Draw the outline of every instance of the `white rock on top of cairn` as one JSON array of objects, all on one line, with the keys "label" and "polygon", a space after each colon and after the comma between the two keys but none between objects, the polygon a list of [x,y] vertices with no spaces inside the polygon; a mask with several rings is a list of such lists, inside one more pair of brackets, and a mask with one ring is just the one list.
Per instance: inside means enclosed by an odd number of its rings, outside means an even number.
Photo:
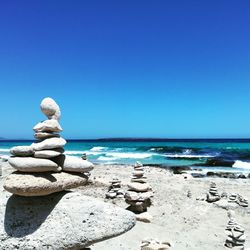
[{"label": "white rock on top of cairn", "polygon": [[245,231],[236,221],[235,216],[235,212],[231,210],[229,210],[228,213],[229,221],[227,226],[226,227],[225,232],[227,236],[225,243],[225,246],[229,248],[241,250],[245,249],[244,248],[245,243],[246,239]]},{"label": "white rock on top of cairn", "polygon": [[[10,151],[13,156],[9,158],[9,164],[17,170],[18,172],[11,174],[4,186],[6,190],[17,194],[26,196],[41,195],[46,195],[50,193],[61,191],[70,187],[76,187],[81,185],[87,183],[86,179],[88,178],[86,174],[70,176],[70,181],[68,182],[63,181],[63,178],[58,178],[50,177],[54,180],[51,185],[47,182],[41,181],[37,182],[34,188],[34,179],[35,173],[41,173],[38,178],[47,178],[50,171],[57,172],[63,171],[81,173],[87,173],[93,169],[93,164],[90,162],[79,157],[63,155],[64,151],[63,147],[67,142],[57,133],[63,131],[58,121],[61,113],[59,107],[53,99],[49,98],[45,98],[41,103],[41,110],[49,119],[34,126],[35,134],[35,138],[39,138],[40,142],[33,143],[29,146],[21,146],[13,147]],[[17,178],[23,180],[16,183]],[[25,186],[25,190],[21,189]],[[20,174],[17,177],[16,173]],[[70,174],[63,176],[69,176]]]},{"label": "white rock on top of cairn", "polygon": [[128,209],[133,212],[138,213],[146,212],[148,207],[151,205],[151,197],[153,196],[152,189],[148,183],[146,183],[147,178],[144,175],[144,169],[143,164],[139,163],[141,162],[136,162],[131,180],[131,181],[128,185],[128,190],[125,194],[125,200],[130,206]]}]

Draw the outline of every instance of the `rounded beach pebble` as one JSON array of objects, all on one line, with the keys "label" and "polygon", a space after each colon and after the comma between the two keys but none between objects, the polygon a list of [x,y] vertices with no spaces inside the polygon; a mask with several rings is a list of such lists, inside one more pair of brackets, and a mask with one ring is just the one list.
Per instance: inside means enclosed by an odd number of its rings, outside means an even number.
[{"label": "rounded beach pebble", "polygon": [[49,97],[47,97],[43,99],[40,105],[42,112],[50,119],[55,119],[59,120],[61,115],[60,109],[56,102],[51,98]]}]

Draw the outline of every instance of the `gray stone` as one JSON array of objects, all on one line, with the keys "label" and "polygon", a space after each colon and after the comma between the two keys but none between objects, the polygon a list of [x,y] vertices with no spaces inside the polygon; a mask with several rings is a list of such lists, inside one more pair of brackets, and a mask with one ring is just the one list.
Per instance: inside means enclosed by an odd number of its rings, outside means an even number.
[{"label": "gray stone", "polygon": [[42,122],[40,122],[33,127],[33,130],[36,132],[61,132],[62,130],[61,126],[60,125],[56,119],[52,119],[50,120],[46,120]]},{"label": "gray stone", "polygon": [[61,148],[58,149],[48,150],[35,151],[34,156],[36,158],[46,158],[44,159],[56,157],[62,154],[65,151]]},{"label": "gray stone", "polygon": [[32,156],[34,153],[34,151],[32,147],[30,146],[14,146],[16,147],[12,147],[10,150],[10,153],[15,156]]},{"label": "gray stone", "polygon": [[54,162],[48,159],[42,159],[30,157],[10,157],[8,161],[11,166],[20,171],[25,172],[40,172],[55,171],[57,172],[61,170],[61,167],[60,167]]},{"label": "gray stone", "polygon": [[44,140],[44,141],[36,143],[33,143],[32,146],[35,151],[38,151],[48,149],[53,149],[62,147],[66,144],[66,140],[64,140],[64,139],[60,137],[61,138],[49,138]]},{"label": "gray stone", "polygon": [[63,171],[74,172],[78,172],[82,173],[91,171],[92,169],[93,171],[94,166],[91,162],[87,161],[75,156],[62,155],[56,158],[55,157],[55,162],[60,166],[62,167]]},{"label": "gray stone", "polygon": [[85,185],[88,179],[85,175],[77,173],[71,174],[63,172],[59,173],[54,173],[50,172],[44,173],[30,173],[14,172],[7,177],[4,183],[4,188],[11,193],[18,195],[25,196],[42,196],[57,192],[64,191],[62,190],[74,188]]},{"label": "gray stone", "polygon": [[2,192],[0,195],[2,205],[0,207],[0,235],[1,249],[8,250],[19,249],[32,250],[30,249],[49,250],[79,250],[90,245],[119,235],[129,230],[134,226],[136,222],[134,214],[121,208],[75,192],[61,192],[42,197],[34,197],[6,196],[6,192]]},{"label": "gray stone", "polygon": [[38,132],[34,134],[34,136],[36,139],[40,140],[56,137],[60,137],[60,135],[55,133],[42,132]]},{"label": "gray stone", "polygon": [[133,191],[127,191],[125,194],[125,198],[130,201],[143,201],[151,198],[152,196],[153,198],[153,193],[151,192],[138,193]]},{"label": "gray stone", "polygon": [[152,190],[152,189],[148,183],[140,183],[132,182],[128,184],[128,189],[132,191],[141,192],[145,192],[151,190]]},{"label": "gray stone", "polygon": [[136,214],[136,220],[139,221],[147,223],[150,223],[151,222],[153,218],[152,215],[151,215],[147,212],[142,212],[144,213]]},{"label": "gray stone", "polygon": [[50,119],[55,119],[59,120],[61,115],[60,109],[56,102],[51,98],[49,97],[43,99],[40,105],[42,112]]}]

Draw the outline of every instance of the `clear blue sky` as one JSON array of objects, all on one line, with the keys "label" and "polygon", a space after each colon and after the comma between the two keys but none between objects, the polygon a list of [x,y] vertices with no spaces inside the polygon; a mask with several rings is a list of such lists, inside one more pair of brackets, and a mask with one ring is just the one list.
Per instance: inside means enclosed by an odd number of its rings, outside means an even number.
[{"label": "clear blue sky", "polygon": [[15,138],[32,138],[32,126],[44,118],[39,107],[41,99],[48,96],[53,97],[61,107],[62,113],[61,123],[64,129],[63,135],[67,138],[134,137],[202,138],[221,137],[250,137],[250,0],[233,1],[229,0],[193,1],[139,0],[115,1],[13,0],[0,2],[0,78],[1,108],[0,137]]}]

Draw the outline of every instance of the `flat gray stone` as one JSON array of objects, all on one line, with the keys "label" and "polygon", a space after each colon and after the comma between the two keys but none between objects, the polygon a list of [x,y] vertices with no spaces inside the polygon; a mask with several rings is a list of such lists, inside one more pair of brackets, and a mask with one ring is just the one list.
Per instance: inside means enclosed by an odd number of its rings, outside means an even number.
[{"label": "flat gray stone", "polygon": [[55,137],[60,137],[60,135],[55,133],[42,132],[38,132],[34,134],[34,137],[39,140],[42,140]]},{"label": "flat gray stone", "polygon": [[92,244],[101,241],[117,236],[124,233],[132,228],[136,222],[134,214],[121,208],[75,192],[62,192],[42,197],[24,197],[12,195],[10,198],[4,191],[0,195],[2,204],[0,207],[0,235],[1,249],[8,250],[19,249],[32,250],[30,249],[49,250],[79,250]]},{"label": "flat gray stone", "polygon": [[46,159],[56,157],[60,155],[64,152],[63,148],[58,148],[60,149],[47,150],[35,151],[34,156],[36,158],[44,158]]},{"label": "flat gray stone", "polygon": [[40,105],[40,107],[43,113],[50,119],[55,119],[59,120],[61,115],[60,109],[58,105],[52,98],[48,97],[47,97],[43,99]]},{"label": "flat gray stone", "polygon": [[52,119],[50,120],[46,120],[42,122],[40,122],[33,127],[33,130],[36,132],[61,132],[62,130],[61,126],[60,125],[56,119]]},{"label": "flat gray stone", "polygon": [[12,147],[10,150],[10,153],[15,156],[32,156],[34,153],[34,151],[32,147],[30,146],[14,146],[16,147]]},{"label": "flat gray stone", "polygon": [[60,167],[54,162],[48,159],[42,159],[30,157],[10,157],[8,160],[9,164],[14,168],[20,171],[25,172],[40,172],[55,171],[57,172],[61,170],[61,167]]},{"label": "flat gray stone", "polygon": [[144,192],[152,190],[151,186],[147,183],[129,182],[131,183],[128,183],[128,189],[132,191],[140,192]]},{"label": "flat gray stone", "polygon": [[80,157],[64,155],[62,155],[56,158],[55,161],[58,165],[58,166],[62,167],[63,171],[74,172],[78,172],[82,173],[91,171],[92,169],[93,171],[94,166],[92,163],[86,160],[81,159]]},{"label": "flat gray stone", "polygon": [[63,172],[57,173],[48,172],[42,173],[30,173],[14,172],[8,176],[5,180],[4,185],[5,190],[9,192],[17,195],[26,196],[42,196],[57,192],[64,191],[62,190],[74,188],[81,186],[86,185],[88,180],[87,176],[77,173],[71,174]]},{"label": "flat gray stone", "polygon": [[62,147],[66,144],[66,140],[64,140],[64,139],[60,137],[61,138],[49,138],[37,143],[34,143],[31,145],[35,151],[37,151],[49,149],[53,149]]}]

